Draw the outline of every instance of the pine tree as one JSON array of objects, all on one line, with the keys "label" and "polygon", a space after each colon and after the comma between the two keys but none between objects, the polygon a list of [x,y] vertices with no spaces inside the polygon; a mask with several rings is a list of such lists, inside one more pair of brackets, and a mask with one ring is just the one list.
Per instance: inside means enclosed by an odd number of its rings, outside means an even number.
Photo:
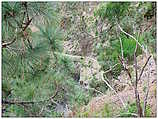
[{"label": "pine tree", "polygon": [[[60,17],[58,8],[59,8],[58,4],[54,2],[53,4],[48,2],[2,2],[2,97],[3,111],[2,116],[18,116],[22,117],[27,116],[43,116],[52,117],[61,116],[61,114],[55,113],[55,106],[62,102],[66,102],[67,104],[76,103],[81,104],[85,98],[83,91],[80,87],[76,86],[76,83],[73,79],[73,75],[74,67],[73,63],[69,58],[61,56],[60,54],[62,51],[62,40],[65,36],[60,27]],[[36,27],[38,31],[35,32],[31,30],[32,26]]]}]

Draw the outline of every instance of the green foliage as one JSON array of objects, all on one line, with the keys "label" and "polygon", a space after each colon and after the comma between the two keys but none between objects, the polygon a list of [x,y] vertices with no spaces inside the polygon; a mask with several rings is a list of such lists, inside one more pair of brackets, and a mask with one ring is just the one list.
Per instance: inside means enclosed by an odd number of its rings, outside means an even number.
[{"label": "green foliage", "polygon": [[[46,2],[42,3],[30,2],[2,2],[2,9],[3,23],[2,32],[3,42],[10,42],[15,36],[16,40],[15,43],[11,44],[9,48],[3,48],[2,55],[2,66],[3,75],[2,73],[3,83],[3,99],[6,100],[31,101],[37,101],[45,100],[52,96],[55,92],[58,84],[59,88],[59,94],[54,99],[57,103],[64,102],[68,104],[75,104],[82,105],[88,102],[89,99],[83,90],[76,83],[73,78],[74,66],[73,62],[68,58],[56,55],[55,52],[62,52],[62,39],[64,39],[64,34],[59,27],[60,16],[58,18],[58,14],[54,8],[50,4]],[[56,113],[52,107],[56,105],[50,103],[46,101],[41,104],[36,103],[31,105],[27,104],[25,108],[23,105],[10,105],[5,107],[7,111],[3,112],[3,116],[60,116],[60,114]],[[38,32],[32,32],[30,28],[26,27],[25,33],[19,25],[19,23],[22,27],[24,22],[27,22],[28,16],[33,18],[32,24],[38,27]],[[39,114],[42,108],[45,108],[45,110]],[[35,17],[36,15],[40,16],[39,20]],[[27,5],[28,12],[26,10],[26,5]],[[51,104],[51,108],[47,106]],[[14,14],[14,18],[12,15],[9,14]],[[48,109],[51,112],[47,112]],[[29,15],[24,15],[24,13]],[[29,38],[30,44],[28,41]]]},{"label": "green foliage", "polygon": [[3,98],[4,98],[8,97],[11,93],[11,89],[12,91],[10,83],[8,83],[8,80],[2,80],[2,94]]},{"label": "green foliage", "polygon": [[[102,69],[106,71],[107,70],[112,66],[118,63],[118,65],[112,70],[111,75],[117,76],[113,78],[115,78],[119,75],[122,68],[120,62],[118,58],[118,56],[121,56],[121,51],[120,40],[118,39],[111,39],[110,41],[110,45],[106,47],[104,47],[100,46],[100,47],[97,52],[98,52],[98,59],[101,65],[102,65]],[[122,35],[121,37],[123,49],[124,58],[130,60],[128,61],[132,61],[133,59],[133,55],[135,50],[136,44],[135,40],[132,39],[127,37],[128,36]],[[141,53],[141,49],[139,48],[138,47],[137,54],[140,54]]]},{"label": "green foliage", "polygon": [[154,29],[150,31],[147,31],[138,36],[139,39],[143,41],[142,44],[148,48],[150,50],[151,50],[152,53],[156,53],[156,40],[154,34],[153,36]]},{"label": "green foliage", "polygon": [[[137,108],[136,103],[133,103],[128,106],[128,110],[127,111],[121,110],[120,115],[120,117],[133,117],[132,113],[137,114]],[[146,112],[146,117],[150,117],[151,115],[151,109],[149,105],[148,106],[147,104],[146,110],[145,114]],[[143,105],[142,102],[141,105]]]},{"label": "green foliage", "polygon": [[[27,116],[27,112],[25,112],[25,111],[21,106],[15,105],[13,105],[9,107],[8,110],[9,111],[10,111],[11,116],[15,117],[16,116],[20,117],[25,116],[23,117]],[[10,116],[9,114],[8,116]]]},{"label": "green foliage", "polygon": [[145,18],[150,19],[155,15],[156,15],[156,3],[154,2],[145,2],[143,3],[139,3],[139,7],[143,9],[142,10],[144,14],[143,14]]},{"label": "green foliage", "polygon": [[109,21],[113,22],[113,20],[119,20],[123,17],[124,17],[128,8],[130,4],[129,2],[111,2],[109,3],[101,4],[98,9],[94,12],[94,16],[98,16],[102,19],[105,20],[103,19],[108,18]]},{"label": "green foliage", "polygon": [[[123,52],[124,58],[132,59],[131,57],[133,56],[136,46],[136,41],[134,39],[130,38],[128,38],[128,37],[124,35],[120,35],[122,36],[120,37],[122,41]],[[115,40],[116,39],[111,39],[111,48],[107,48],[106,51],[107,52],[106,55],[111,57],[112,60],[115,61],[117,60],[119,54],[121,57],[121,48],[120,41],[119,39]],[[139,43],[140,43],[142,44],[144,39],[140,39],[140,38],[138,39]],[[139,54],[141,53],[141,49],[139,48],[138,47],[137,53]]]}]

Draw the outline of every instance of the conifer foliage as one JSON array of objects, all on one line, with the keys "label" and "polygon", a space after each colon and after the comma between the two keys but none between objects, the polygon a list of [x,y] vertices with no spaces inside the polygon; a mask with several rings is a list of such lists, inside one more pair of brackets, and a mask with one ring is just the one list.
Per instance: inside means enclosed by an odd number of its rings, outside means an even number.
[{"label": "conifer foliage", "polygon": [[[64,103],[63,106],[76,103],[77,104],[83,103],[85,99],[84,93],[82,93],[82,89],[76,86],[76,82],[72,79],[74,75],[70,75],[73,71],[73,64],[70,59],[65,58],[55,54],[55,52],[62,52],[62,39],[64,39],[64,33],[62,33],[59,26],[60,18],[58,12],[56,3],[51,4],[46,2],[2,2],[2,101],[3,107],[2,112],[2,116],[47,116],[54,117],[62,115],[55,112],[57,105]],[[30,30],[34,25],[38,30],[36,31]],[[79,90],[78,92],[75,90]]]}]

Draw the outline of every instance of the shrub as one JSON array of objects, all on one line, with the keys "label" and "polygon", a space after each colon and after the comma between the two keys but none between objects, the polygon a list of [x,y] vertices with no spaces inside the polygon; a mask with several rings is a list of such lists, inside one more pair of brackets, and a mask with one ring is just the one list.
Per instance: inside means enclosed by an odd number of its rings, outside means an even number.
[{"label": "shrub", "polygon": [[113,20],[117,20],[115,19],[119,20],[126,14],[126,10],[127,10],[130,4],[129,2],[108,2],[110,3],[105,3],[100,5],[99,8],[94,11],[94,16],[98,16],[103,20],[106,18],[108,18],[109,21],[113,22]]},{"label": "shrub", "polygon": [[[133,103],[129,105],[128,108],[127,112],[123,110],[120,111],[120,117],[133,117],[132,113],[138,114],[137,113],[137,108],[136,103]],[[149,105],[147,105],[146,110],[146,117],[150,117],[151,115],[151,109]],[[140,104],[143,105],[143,103]]]}]

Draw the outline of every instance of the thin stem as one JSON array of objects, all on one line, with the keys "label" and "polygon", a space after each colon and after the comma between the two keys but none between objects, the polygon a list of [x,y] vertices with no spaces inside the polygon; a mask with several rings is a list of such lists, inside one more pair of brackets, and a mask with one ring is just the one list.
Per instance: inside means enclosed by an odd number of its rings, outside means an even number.
[{"label": "thin stem", "polygon": [[146,111],[145,113],[146,109],[147,102],[149,91],[149,82],[150,78],[149,77],[150,73],[149,75],[150,68],[149,66],[148,71],[148,76],[147,85],[147,89],[145,94],[144,101],[143,114],[144,118],[146,115]]},{"label": "thin stem", "polygon": [[151,57],[151,55],[150,55],[147,60],[143,67],[139,76],[138,81],[140,80],[145,68],[147,65]]},{"label": "thin stem", "polygon": [[137,65],[136,52],[137,48],[137,44],[136,42],[136,46],[134,54],[134,60],[135,74],[136,74],[135,79],[136,77],[135,82],[134,88],[135,92],[135,96],[137,108],[137,112],[139,117],[140,117],[144,116],[142,114],[142,108],[140,102],[139,93],[137,89],[138,79],[138,69]]},{"label": "thin stem", "polygon": [[104,82],[105,82],[108,87],[113,91],[114,91],[114,92],[119,98],[124,108],[127,109],[126,105],[121,97],[116,91],[106,80],[102,79],[103,81]]},{"label": "thin stem", "polygon": [[101,95],[105,95],[105,94],[98,90],[97,89],[88,87],[88,89],[93,90],[101,94]]},{"label": "thin stem", "polygon": [[119,37],[121,49],[121,54],[123,59],[124,59],[123,50],[122,39]]},{"label": "thin stem", "polygon": [[127,73],[130,79],[131,79],[131,74],[126,66],[125,62],[124,64],[124,59],[120,58],[120,56],[118,56],[118,58],[122,65],[124,69]]},{"label": "thin stem", "polygon": [[111,69],[108,70],[103,72],[103,74],[105,74],[109,72],[115,67],[120,63],[118,63],[116,64],[109,68]]}]

